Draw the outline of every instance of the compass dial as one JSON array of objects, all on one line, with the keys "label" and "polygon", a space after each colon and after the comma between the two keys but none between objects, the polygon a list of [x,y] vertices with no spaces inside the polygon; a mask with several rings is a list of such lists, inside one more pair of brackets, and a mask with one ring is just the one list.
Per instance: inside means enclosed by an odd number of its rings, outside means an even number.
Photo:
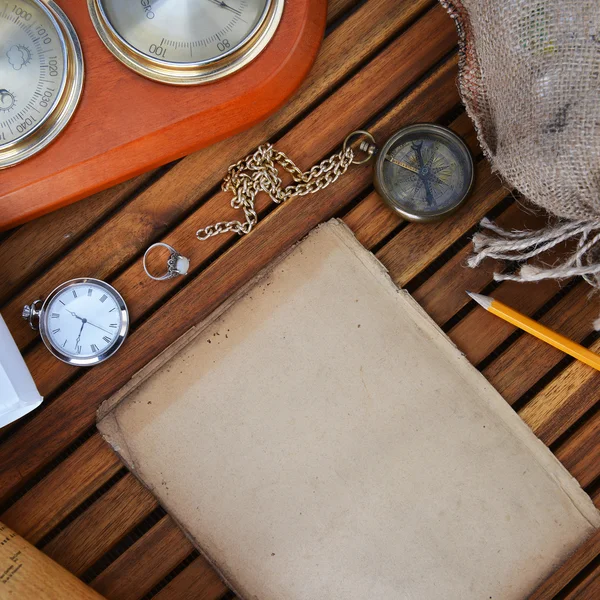
[{"label": "compass dial", "polygon": [[0,0],[0,168],[17,163],[40,150],[54,138],[66,124],[75,108],[81,88],[82,76],[82,65],[77,69],[75,63],[81,56],[77,39],[63,13],[51,1],[47,5],[37,0]]},{"label": "compass dial", "polygon": [[99,35],[112,53],[130,68],[149,78],[173,84],[188,85],[201,83],[223,77],[246,65],[262,51],[274,33],[281,17],[284,0],[128,0],[88,0],[91,15]]},{"label": "compass dial", "polygon": [[417,221],[430,221],[439,219],[449,214],[458,208],[466,198],[473,182],[473,164],[471,156],[464,142],[448,129],[431,124],[409,126],[393,136],[382,150],[378,159],[375,182],[379,193],[388,204],[406,219]]}]

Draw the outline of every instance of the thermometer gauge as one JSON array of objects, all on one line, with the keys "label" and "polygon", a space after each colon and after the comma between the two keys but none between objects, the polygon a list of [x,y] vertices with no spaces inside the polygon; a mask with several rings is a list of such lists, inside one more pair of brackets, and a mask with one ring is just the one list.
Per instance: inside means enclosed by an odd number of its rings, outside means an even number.
[{"label": "thermometer gauge", "polygon": [[68,123],[78,104],[83,82],[83,62],[81,48],[75,32],[67,17],[53,1],[29,0],[0,0],[0,168],[14,165],[40,151],[56,138]]},{"label": "thermometer gauge", "polygon": [[282,16],[284,0],[88,0],[89,10],[97,32],[108,49],[123,63],[135,72],[153,80],[176,85],[193,85],[212,81],[228,75],[247,65],[259,55],[273,37]]}]

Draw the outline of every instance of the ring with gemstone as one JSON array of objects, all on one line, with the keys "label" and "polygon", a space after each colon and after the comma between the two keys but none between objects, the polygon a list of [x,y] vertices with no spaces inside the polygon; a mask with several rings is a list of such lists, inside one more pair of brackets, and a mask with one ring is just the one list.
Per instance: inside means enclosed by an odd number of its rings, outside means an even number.
[{"label": "ring with gemstone", "polygon": [[[172,247],[165,243],[160,242],[152,245],[146,250],[143,259],[143,266],[146,274],[152,279],[158,281],[167,280],[179,276],[186,275],[189,269],[190,263],[189,259],[180,254]],[[152,250],[159,247],[165,248],[170,251],[170,256],[167,261],[167,271],[164,275],[158,276],[152,275],[149,271],[147,265],[147,257]]]}]

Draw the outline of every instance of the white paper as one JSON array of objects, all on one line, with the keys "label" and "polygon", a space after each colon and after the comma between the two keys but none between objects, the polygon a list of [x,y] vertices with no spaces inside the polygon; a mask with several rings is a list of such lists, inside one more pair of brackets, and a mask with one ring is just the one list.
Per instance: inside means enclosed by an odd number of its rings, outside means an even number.
[{"label": "white paper", "polygon": [[38,391],[23,358],[6,325],[0,314],[0,427],[3,427],[27,414],[39,406],[43,400]]}]

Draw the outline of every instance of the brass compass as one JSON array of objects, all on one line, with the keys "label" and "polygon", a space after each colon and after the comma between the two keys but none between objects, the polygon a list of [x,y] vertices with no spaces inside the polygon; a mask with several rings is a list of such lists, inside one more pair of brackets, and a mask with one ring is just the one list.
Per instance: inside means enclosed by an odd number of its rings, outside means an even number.
[{"label": "brass compass", "polygon": [[473,160],[465,143],[449,129],[435,124],[417,124],[402,129],[390,138],[380,150],[375,168],[374,179],[375,186],[382,199],[395,211],[407,220],[425,222],[442,219],[458,209],[466,199],[473,184],[474,174]]}]

